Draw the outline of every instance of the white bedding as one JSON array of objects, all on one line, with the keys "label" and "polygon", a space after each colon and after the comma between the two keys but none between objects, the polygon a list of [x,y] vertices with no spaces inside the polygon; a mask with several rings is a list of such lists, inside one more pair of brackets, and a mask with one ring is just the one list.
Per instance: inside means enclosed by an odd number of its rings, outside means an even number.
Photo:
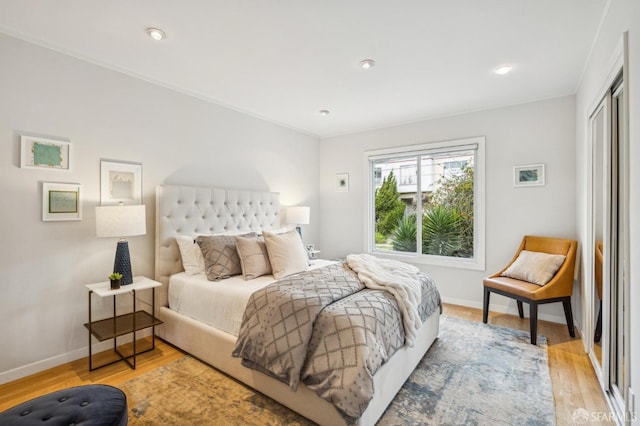
[{"label": "white bedding", "polygon": [[[181,272],[170,277],[168,295],[170,309],[233,335],[238,336],[246,303],[253,292],[275,281],[272,275],[268,275],[245,281],[241,275],[215,282],[207,280],[206,274],[191,275]],[[316,260],[309,269],[315,269],[335,262],[326,260]]]}]

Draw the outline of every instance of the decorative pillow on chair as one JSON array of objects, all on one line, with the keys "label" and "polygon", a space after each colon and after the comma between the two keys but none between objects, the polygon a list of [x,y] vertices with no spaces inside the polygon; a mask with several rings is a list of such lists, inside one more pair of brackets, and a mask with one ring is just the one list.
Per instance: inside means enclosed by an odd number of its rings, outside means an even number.
[{"label": "decorative pillow on chair", "polygon": [[195,239],[202,251],[205,264],[205,270],[208,280],[217,281],[234,275],[238,275],[242,273],[241,265],[236,246],[236,236],[199,236]]},{"label": "decorative pillow on chair", "polygon": [[551,280],[565,260],[566,256],[550,254],[546,253],[522,250],[517,259],[500,275],[536,284],[542,286],[546,284]]},{"label": "decorative pillow on chair", "polygon": [[184,269],[187,274],[192,275],[197,275],[205,272],[205,261],[200,247],[195,240],[196,236],[184,235],[177,235],[176,240],[181,256]]},{"label": "decorative pillow on chair", "polygon": [[263,238],[258,236],[254,237],[236,236],[236,247],[240,260],[244,279],[249,280],[254,279],[263,275],[271,274],[272,270],[269,259],[265,242]]},{"label": "decorative pillow on chair", "polygon": [[299,234],[295,230],[279,234],[276,234],[265,231],[263,234],[274,278],[279,279],[285,276],[309,270],[308,260],[308,256]]}]

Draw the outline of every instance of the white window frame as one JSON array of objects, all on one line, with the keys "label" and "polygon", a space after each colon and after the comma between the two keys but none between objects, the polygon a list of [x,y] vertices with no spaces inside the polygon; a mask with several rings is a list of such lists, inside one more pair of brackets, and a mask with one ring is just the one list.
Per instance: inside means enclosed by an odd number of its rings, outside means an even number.
[{"label": "white window frame", "polygon": [[[485,137],[473,137],[469,138],[434,142],[422,144],[365,151],[364,155],[365,167],[365,180],[367,184],[367,189],[365,195],[365,210],[366,214],[365,227],[365,247],[367,252],[378,256],[390,258],[410,263],[433,265],[472,270],[485,270],[485,161]],[[375,199],[374,176],[374,161],[387,157],[417,155],[434,153],[438,151],[459,150],[466,146],[475,146],[474,188],[474,258],[463,258],[377,250],[375,248]]]}]

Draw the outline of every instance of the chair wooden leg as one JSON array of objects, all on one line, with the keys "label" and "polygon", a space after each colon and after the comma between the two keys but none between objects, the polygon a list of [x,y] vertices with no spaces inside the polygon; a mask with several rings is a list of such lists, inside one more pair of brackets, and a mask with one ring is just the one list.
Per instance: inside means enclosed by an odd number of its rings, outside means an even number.
[{"label": "chair wooden leg", "polygon": [[483,323],[487,324],[488,318],[489,304],[490,296],[490,292],[488,288],[484,287],[483,309]]},{"label": "chair wooden leg", "polygon": [[573,320],[571,304],[571,300],[570,297],[565,297],[562,301],[566,319],[567,323],[568,330],[571,337],[575,337],[575,333]]},{"label": "chair wooden leg", "polygon": [[537,321],[538,307],[536,302],[532,301],[529,302],[530,310],[530,338],[531,344],[536,345],[537,343]]},{"label": "chair wooden leg", "polygon": [[517,304],[519,316],[520,318],[524,318],[523,306],[523,302],[519,300],[518,299]]}]

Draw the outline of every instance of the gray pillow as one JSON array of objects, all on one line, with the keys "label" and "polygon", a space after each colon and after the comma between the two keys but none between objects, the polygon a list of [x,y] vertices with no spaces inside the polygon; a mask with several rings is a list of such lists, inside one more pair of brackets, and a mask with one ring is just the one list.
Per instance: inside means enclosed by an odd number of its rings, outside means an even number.
[{"label": "gray pillow", "polygon": [[241,263],[243,276],[245,280],[254,279],[263,275],[267,275],[272,273],[272,269],[270,263],[264,239],[257,236],[253,237],[239,236],[236,239],[236,246]]},{"label": "gray pillow", "polygon": [[241,264],[236,247],[236,236],[199,236],[195,239],[202,251],[205,263],[205,270],[208,280],[217,281],[234,275],[238,275],[242,273]]}]

